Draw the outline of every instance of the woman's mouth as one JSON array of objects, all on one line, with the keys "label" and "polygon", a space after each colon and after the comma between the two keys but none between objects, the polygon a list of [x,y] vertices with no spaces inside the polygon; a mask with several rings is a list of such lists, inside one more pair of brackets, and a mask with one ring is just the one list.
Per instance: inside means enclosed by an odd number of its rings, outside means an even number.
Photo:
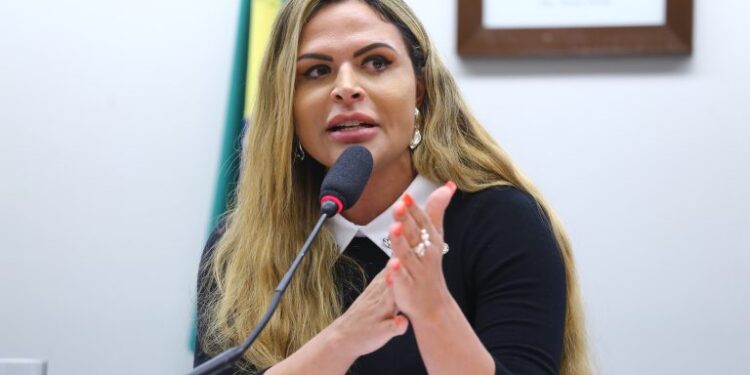
[{"label": "woman's mouth", "polygon": [[366,142],[374,138],[379,133],[379,127],[377,124],[355,120],[345,120],[347,121],[338,122],[326,129],[329,139],[335,142],[349,144]]},{"label": "woman's mouth", "polygon": [[349,120],[351,121],[347,121],[333,125],[326,130],[329,132],[337,132],[341,131],[342,132],[355,131],[360,129],[364,129],[376,127],[377,125],[369,123],[353,120]]}]

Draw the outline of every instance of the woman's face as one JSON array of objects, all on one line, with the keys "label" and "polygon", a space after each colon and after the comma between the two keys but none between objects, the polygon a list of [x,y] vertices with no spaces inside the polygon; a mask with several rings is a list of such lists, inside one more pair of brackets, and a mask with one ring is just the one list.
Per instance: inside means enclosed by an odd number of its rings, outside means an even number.
[{"label": "woman's face", "polygon": [[351,0],[328,5],[318,11],[303,29],[298,54],[294,101],[295,130],[306,152],[325,166],[330,167],[348,145],[359,144],[365,146],[373,155],[375,170],[394,168],[411,168],[411,158],[408,146],[414,130],[415,107],[423,92],[423,83],[417,81],[407,49],[400,33],[394,25],[385,21],[367,5],[359,1]]}]

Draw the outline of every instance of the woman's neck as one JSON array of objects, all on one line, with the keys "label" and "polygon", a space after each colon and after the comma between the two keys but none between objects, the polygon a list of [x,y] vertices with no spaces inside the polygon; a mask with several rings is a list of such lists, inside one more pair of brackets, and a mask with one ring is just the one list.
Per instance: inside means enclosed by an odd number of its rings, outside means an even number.
[{"label": "woman's neck", "polygon": [[378,169],[374,169],[370,178],[360,198],[353,207],[343,212],[342,215],[351,222],[358,225],[364,225],[370,222],[391,206],[398,199],[411,183],[416,176],[416,172],[412,166],[411,159],[409,156],[408,160],[402,159],[388,168]]}]

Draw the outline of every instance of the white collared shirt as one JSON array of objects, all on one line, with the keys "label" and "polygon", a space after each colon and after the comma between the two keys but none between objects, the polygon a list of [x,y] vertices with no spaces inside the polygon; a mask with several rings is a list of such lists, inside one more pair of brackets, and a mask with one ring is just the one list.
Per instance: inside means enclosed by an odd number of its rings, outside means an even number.
[{"label": "white collared shirt", "polygon": [[[367,237],[390,257],[392,256],[392,250],[386,244],[385,240],[389,235],[388,231],[389,227],[394,221],[390,207],[383,212],[369,223],[363,226],[357,225],[349,221],[341,215],[336,215],[326,223],[327,227],[333,234],[340,251],[342,253],[355,237]],[[414,199],[416,203],[423,207],[431,193],[441,186],[418,174],[406,190],[405,193],[409,193]]]}]

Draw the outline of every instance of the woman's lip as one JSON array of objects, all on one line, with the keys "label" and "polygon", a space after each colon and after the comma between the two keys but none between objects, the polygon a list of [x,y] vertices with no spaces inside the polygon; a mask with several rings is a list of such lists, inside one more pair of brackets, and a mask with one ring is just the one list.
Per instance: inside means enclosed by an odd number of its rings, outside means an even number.
[{"label": "woman's lip", "polygon": [[349,121],[356,121],[374,125],[378,125],[371,117],[359,112],[353,112],[355,113],[341,114],[337,115],[330,119],[327,124],[327,128],[329,130],[339,124]]},{"label": "woman's lip", "polygon": [[342,143],[359,143],[368,141],[375,137],[380,128],[377,127],[359,127],[355,128],[351,128],[334,131],[328,131],[328,136],[332,141]]}]

